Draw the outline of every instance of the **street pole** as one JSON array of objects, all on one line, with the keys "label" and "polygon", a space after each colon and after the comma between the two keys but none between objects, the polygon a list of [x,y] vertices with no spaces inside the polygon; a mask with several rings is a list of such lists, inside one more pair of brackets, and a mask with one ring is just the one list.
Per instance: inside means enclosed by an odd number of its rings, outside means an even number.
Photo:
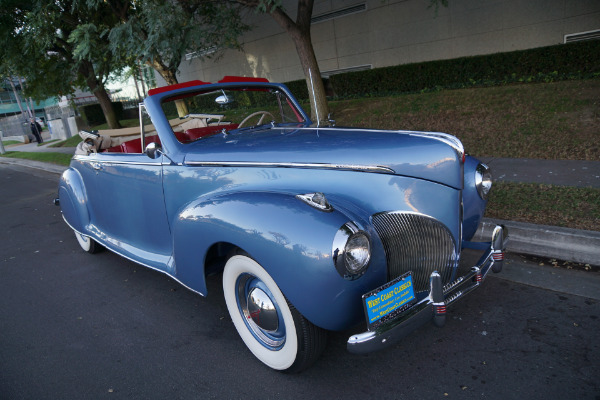
[{"label": "street pole", "polygon": [[1,130],[0,132],[0,155],[2,155],[6,153],[3,143],[2,138],[3,134]]}]

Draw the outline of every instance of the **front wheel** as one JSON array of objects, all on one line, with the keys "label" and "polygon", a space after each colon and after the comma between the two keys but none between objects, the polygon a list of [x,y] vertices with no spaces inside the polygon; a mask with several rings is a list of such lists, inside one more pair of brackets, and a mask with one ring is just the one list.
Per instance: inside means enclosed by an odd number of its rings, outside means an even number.
[{"label": "front wheel", "polygon": [[304,318],[286,299],[271,276],[255,261],[246,256],[238,255],[229,259],[223,273],[223,287],[227,307],[237,331],[248,348],[261,362],[274,369],[289,372],[298,372],[310,366],[322,354],[326,341],[326,331],[314,325]]},{"label": "front wheel", "polygon": [[83,250],[91,254],[97,253],[103,249],[102,245],[98,243],[90,237],[79,233],[79,232],[74,231],[76,237],[79,244]]}]

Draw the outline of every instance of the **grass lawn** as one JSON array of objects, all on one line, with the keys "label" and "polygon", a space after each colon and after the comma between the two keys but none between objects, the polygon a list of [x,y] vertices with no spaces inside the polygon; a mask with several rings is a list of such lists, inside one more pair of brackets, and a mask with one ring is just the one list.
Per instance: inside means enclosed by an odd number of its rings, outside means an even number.
[{"label": "grass lawn", "polygon": [[364,98],[330,102],[330,107],[339,126],[359,126],[383,129],[414,130],[445,132],[457,136],[463,143],[468,153],[477,156],[486,156],[516,158],[562,159],[581,160],[600,160],[600,79],[567,81],[544,84],[528,84],[483,88],[452,90],[378,98]]},{"label": "grass lawn", "polygon": [[579,229],[600,231],[600,189],[586,188],[579,188],[551,185],[502,182],[495,182],[492,189],[486,211],[486,217]]},{"label": "grass lawn", "polygon": [[57,153],[51,152],[26,152],[12,151],[8,151],[1,157],[14,158],[19,158],[32,160],[51,163],[61,165],[68,166],[72,158],[72,154]]},{"label": "grass lawn", "polygon": [[19,144],[23,144],[22,142],[14,140],[10,140],[6,141],[3,140],[2,142],[4,146],[7,146]]}]

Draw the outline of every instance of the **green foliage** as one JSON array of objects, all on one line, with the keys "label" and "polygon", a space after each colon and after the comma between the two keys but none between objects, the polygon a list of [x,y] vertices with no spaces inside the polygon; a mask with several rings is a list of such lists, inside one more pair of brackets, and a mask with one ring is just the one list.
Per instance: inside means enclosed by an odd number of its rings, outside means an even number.
[{"label": "green foliage", "polygon": [[242,17],[237,8],[229,2],[217,2],[208,0],[182,1],[143,0],[123,3],[129,4],[119,23],[112,27],[108,36],[110,48],[114,55],[124,60],[137,60],[155,67],[160,66],[157,70],[164,78],[164,72],[168,71],[174,76],[186,54],[193,52],[204,52],[202,57],[211,57],[219,54],[206,50],[215,49],[222,50],[230,48],[240,48],[237,38],[242,33],[248,30],[249,26],[242,21]]},{"label": "green foliage", "polygon": [[73,45],[73,55],[76,60],[93,60],[98,57],[98,53],[102,53],[107,51],[106,41],[103,32],[103,26],[92,23],[84,23],[76,26],[69,36],[67,42]]},{"label": "green foliage", "polygon": [[[102,109],[100,104],[91,104],[78,107],[78,111],[88,126],[93,126],[102,124],[107,123]],[[112,102],[113,107],[116,114],[117,119],[119,120],[123,118],[123,106],[121,102]]]},{"label": "green foliage", "polygon": [[600,40],[544,47],[528,50],[428,62],[401,65],[335,75],[329,79],[336,96],[344,97],[378,95],[394,93],[431,91],[479,86],[490,86],[522,82],[550,82],[571,79],[582,79],[600,76]]},{"label": "green foliage", "polygon": [[307,83],[305,79],[300,79],[302,80],[297,80],[284,83],[290,90],[295,97],[300,100],[305,100],[309,98],[308,88],[307,87]]},{"label": "green foliage", "polygon": [[25,95],[39,100],[73,93],[76,87],[87,89],[89,82],[96,81],[95,87],[103,83],[111,72],[119,71],[123,66],[117,64],[107,49],[105,34],[108,26],[119,20],[110,12],[111,8],[106,2],[89,0],[34,0],[27,2],[12,0],[1,0],[0,5],[0,39],[4,43],[0,50],[0,69],[8,70],[10,74],[23,77],[26,82]]},{"label": "green foliage", "polygon": [[275,9],[279,7],[281,7],[281,0],[259,0],[257,5],[256,6],[256,11],[266,13],[267,11],[271,11],[271,12]]}]

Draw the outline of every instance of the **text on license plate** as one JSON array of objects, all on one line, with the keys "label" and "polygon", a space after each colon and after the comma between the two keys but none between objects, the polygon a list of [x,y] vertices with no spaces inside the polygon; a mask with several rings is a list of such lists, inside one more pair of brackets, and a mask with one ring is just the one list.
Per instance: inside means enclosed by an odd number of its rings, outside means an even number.
[{"label": "text on license plate", "polygon": [[408,303],[415,298],[411,275],[409,273],[392,281],[370,293],[363,295],[363,299],[369,325],[374,323],[380,319]]}]

